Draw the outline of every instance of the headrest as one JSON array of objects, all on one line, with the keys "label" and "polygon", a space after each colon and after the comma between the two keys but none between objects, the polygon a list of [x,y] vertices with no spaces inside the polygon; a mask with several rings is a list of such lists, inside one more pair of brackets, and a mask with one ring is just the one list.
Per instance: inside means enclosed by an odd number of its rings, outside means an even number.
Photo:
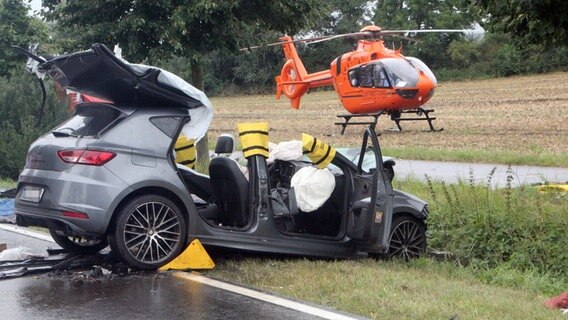
[{"label": "headrest", "polygon": [[223,134],[218,137],[214,153],[219,154],[223,154],[221,153],[229,154],[233,153],[235,149],[235,141],[234,137],[230,134]]}]

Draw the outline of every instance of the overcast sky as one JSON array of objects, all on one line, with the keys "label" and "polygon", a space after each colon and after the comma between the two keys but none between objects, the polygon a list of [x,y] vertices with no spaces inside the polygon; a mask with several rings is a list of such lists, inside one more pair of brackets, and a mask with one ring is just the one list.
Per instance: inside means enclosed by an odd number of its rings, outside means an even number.
[{"label": "overcast sky", "polygon": [[31,3],[31,8],[32,12],[35,11],[39,10],[41,7],[41,1],[43,0],[32,0]]}]

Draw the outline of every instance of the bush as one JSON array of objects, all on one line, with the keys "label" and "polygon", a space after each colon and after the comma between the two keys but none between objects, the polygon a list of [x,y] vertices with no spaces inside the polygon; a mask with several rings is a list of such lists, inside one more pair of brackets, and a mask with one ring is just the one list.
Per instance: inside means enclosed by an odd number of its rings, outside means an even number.
[{"label": "bush", "polygon": [[[485,186],[476,185],[472,182],[462,182],[456,185],[429,182],[432,212],[429,222],[430,242],[432,247],[450,251],[462,263],[485,269],[490,268],[505,267],[521,271],[535,270],[543,274],[549,274],[560,277],[566,277],[568,268],[568,252],[565,247],[568,242],[568,209],[565,193],[542,193],[531,187],[512,188],[509,182],[504,189],[495,190],[491,189],[491,174]],[[513,180],[512,172],[509,172],[509,181]]]},{"label": "bush", "polygon": [[516,46],[509,44],[504,44],[498,51],[494,61],[494,67],[496,72],[498,76],[509,76],[519,74],[523,72],[522,53]]},{"label": "bush", "polygon": [[9,78],[3,78],[0,83],[0,177],[16,179],[25,164],[25,156],[30,144],[43,133],[67,117],[66,107],[56,98],[48,83],[48,97],[41,123],[38,126],[38,108],[41,98],[41,94],[38,83],[32,76],[23,72]]}]

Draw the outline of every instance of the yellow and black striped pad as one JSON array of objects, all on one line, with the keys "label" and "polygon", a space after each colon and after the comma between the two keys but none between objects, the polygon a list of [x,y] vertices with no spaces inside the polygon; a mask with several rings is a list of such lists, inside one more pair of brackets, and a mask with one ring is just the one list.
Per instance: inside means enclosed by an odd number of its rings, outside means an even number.
[{"label": "yellow and black striped pad", "polygon": [[176,155],[176,162],[186,166],[192,169],[195,167],[196,155],[195,139],[190,138],[182,134],[177,140],[174,146],[174,148]]},{"label": "yellow and black striped pad", "polygon": [[302,145],[303,153],[307,155],[316,166],[321,169],[326,168],[334,158],[336,154],[336,150],[332,147],[323,141],[319,140],[312,136],[302,132]]},{"label": "yellow and black striped pad", "polygon": [[242,147],[242,151],[245,158],[255,155],[259,155],[263,156],[267,158],[269,154],[268,143],[269,139],[268,130],[268,122],[258,122],[256,123],[241,123],[237,124],[239,134],[241,142]]}]

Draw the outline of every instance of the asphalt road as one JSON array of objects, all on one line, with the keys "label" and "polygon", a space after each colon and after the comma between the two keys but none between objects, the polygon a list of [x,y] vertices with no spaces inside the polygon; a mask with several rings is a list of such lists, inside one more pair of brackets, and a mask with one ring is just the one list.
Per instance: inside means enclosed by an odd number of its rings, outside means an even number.
[{"label": "asphalt road", "polygon": [[[487,184],[492,171],[495,170],[491,178],[491,185],[494,187],[502,187],[506,186],[509,166],[500,164],[478,164],[451,162],[408,160],[400,159],[395,159],[396,163],[395,169],[396,177],[403,178],[412,177],[424,181],[426,175],[435,180],[439,180],[448,183],[455,183],[460,180],[468,182],[472,176],[475,183]],[[552,167],[520,166],[510,166],[510,173],[513,178],[511,182],[512,186],[516,186],[530,184],[537,184],[549,182],[564,183],[568,183],[568,168]]]},{"label": "asphalt road", "polygon": [[[69,273],[50,273],[0,280],[0,319],[98,319],[271,319],[360,319],[362,318],[317,306],[272,296],[253,290],[213,280],[203,276],[181,272],[138,272],[123,276],[110,274],[94,277],[91,269]],[[8,248],[26,247],[36,254],[45,254],[46,248],[58,248],[55,244],[9,231],[2,225],[0,229],[0,242],[7,243]]]}]

